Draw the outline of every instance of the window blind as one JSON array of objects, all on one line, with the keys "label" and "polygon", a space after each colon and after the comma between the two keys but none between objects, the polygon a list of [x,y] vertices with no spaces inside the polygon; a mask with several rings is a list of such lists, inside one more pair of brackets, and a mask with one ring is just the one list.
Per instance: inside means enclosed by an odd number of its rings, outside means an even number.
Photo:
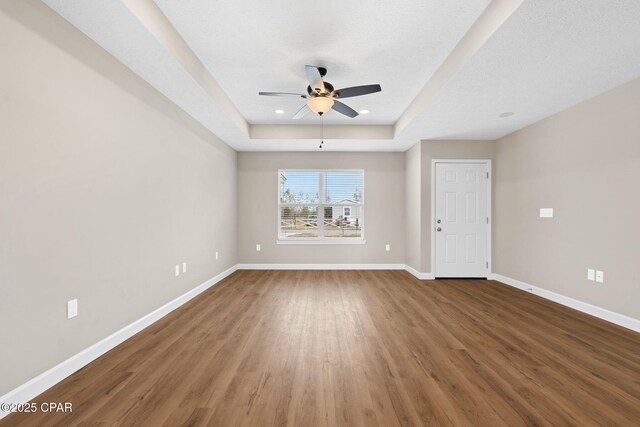
[{"label": "window blind", "polygon": [[359,170],[281,170],[278,173],[279,192],[278,207],[278,238],[285,240],[310,240],[363,239],[364,187],[364,172]]}]

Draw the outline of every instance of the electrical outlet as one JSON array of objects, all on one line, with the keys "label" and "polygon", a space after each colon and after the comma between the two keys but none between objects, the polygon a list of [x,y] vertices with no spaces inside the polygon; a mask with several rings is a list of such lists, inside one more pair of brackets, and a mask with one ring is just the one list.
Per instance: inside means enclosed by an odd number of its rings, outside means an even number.
[{"label": "electrical outlet", "polygon": [[588,269],[587,272],[587,279],[590,281],[594,281],[595,279],[595,270],[591,269]]},{"label": "electrical outlet", "polygon": [[78,314],[78,299],[74,299],[67,302],[67,319],[75,318]]},{"label": "electrical outlet", "polygon": [[260,244],[256,244],[256,251],[261,251],[261,246]]},{"label": "electrical outlet", "polygon": [[604,275],[603,271],[601,271],[597,270],[595,274],[595,278],[596,282],[600,283],[604,283]]},{"label": "electrical outlet", "polygon": [[185,262],[183,262],[182,267],[182,272],[185,273],[186,273],[187,269],[187,263]]},{"label": "electrical outlet", "polygon": [[180,274],[180,267],[181,266],[177,265],[175,267],[175,276],[179,276]]},{"label": "electrical outlet", "polygon": [[386,244],[385,246],[385,250],[387,251],[391,251],[391,246],[390,244]]},{"label": "electrical outlet", "polygon": [[217,250],[215,253],[215,259],[218,260],[219,258],[219,253]]}]

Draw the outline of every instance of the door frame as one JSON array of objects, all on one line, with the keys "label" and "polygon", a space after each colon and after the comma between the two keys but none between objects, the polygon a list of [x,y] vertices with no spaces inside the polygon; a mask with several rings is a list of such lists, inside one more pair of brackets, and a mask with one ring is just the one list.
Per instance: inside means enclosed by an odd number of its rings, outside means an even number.
[{"label": "door frame", "polygon": [[436,233],[435,235],[436,224],[435,213],[436,209],[435,205],[436,201],[436,164],[441,163],[465,163],[486,164],[489,175],[487,191],[487,215],[489,219],[487,226],[487,260],[488,264],[487,275],[488,280],[492,275],[492,181],[493,177],[492,170],[492,160],[488,159],[432,159],[431,164],[431,219],[430,223],[431,237],[431,268],[434,279],[437,277],[436,264]]}]

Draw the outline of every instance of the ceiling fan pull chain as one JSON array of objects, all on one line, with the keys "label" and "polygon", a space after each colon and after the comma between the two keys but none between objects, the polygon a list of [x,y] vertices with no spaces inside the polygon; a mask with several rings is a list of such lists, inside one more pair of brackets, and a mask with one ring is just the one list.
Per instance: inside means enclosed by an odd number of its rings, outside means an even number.
[{"label": "ceiling fan pull chain", "polygon": [[322,149],[323,147],[324,140],[323,139],[323,116],[320,116],[321,124],[321,142],[319,148]]}]

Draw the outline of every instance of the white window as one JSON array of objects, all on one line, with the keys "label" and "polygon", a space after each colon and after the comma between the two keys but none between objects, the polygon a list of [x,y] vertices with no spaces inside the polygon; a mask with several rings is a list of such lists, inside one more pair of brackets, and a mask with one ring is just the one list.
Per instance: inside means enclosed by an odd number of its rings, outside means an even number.
[{"label": "white window", "polygon": [[364,172],[360,170],[280,170],[278,174],[279,184],[278,213],[278,241],[283,242],[356,243],[364,241],[363,221],[364,201]]}]

